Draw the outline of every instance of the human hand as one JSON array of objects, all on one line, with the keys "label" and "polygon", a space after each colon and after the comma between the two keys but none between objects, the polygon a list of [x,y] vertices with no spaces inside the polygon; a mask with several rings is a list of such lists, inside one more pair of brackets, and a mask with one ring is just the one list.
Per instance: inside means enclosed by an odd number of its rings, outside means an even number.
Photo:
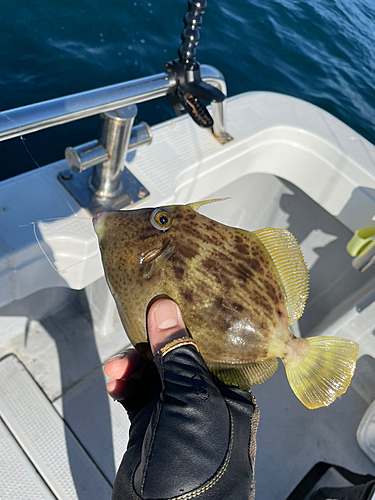
[{"label": "human hand", "polygon": [[254,495],[253,472],[255,453],[255,435],[259,414],[255,399],[251,392],[227,387],[216,387],[193,341],[189,337],[178,306],[170,299],[161,299],[150,307],[147,318],[149,340],[155,362],[146,361],[132,348],[106,363],[104,370],[111,379],[107,385],[108,393],[115,399],[119,399],[129,414],[131,425],[128,447],[117,474],[113,492],[113,500],[172,498],[186,500],[198,497],[207,500],[222,498],[229,499],[252,499]]},{"label": "human hand", "polygon": [[[111,379],[107,384],[107,390],[109,395],[116,400],[123,400],[136,390],[137,384],[135,381],[140,381],[142,374],[148,363],[135,349],[131,348],[110,359],[104,366],[104,371]],[[183,321],[180,310],[176,304],[170,300],[162,299],[155,302],[150,308],[147,317],[147,326],[150,343],[153,355],[162,347],[176,338],[189,336]]]}]

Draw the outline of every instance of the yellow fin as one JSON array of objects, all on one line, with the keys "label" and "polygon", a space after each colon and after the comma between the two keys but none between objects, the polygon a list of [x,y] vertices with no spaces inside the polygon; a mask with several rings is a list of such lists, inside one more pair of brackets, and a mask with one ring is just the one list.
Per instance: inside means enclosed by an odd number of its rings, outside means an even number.
[{"label": "yellow fin", "polygon": [[270,255],[275,265],[280,277],[285,293],[285,300],[289,323],[290,326],[302,316],[308,295],[308,288],[309,278],[308,269],[303,257],[301,250],[295,238],[288,230],[281,229],[266,228],[254,231],[266,248]]},{"label": "yellow fin", "polygon": [[274,374],[278,366],[278,362],[276,358],[273,358],[268,360],[258,362],[247,365],[236,365],[233,367],[224,367],[220,366],[210,367],[209,365],[209,370],[220,380],[225,384],[231,386],[237,386],[243,390],[255,385],[262,383]]},{"label": "yellow fin", "polygon": [[345,392],[349,385],[355,370],[359,347],[357,343],[351,340],[337,337],[330,337],[313,337],[305,339],[308,343],[307,353],[300,363],[296,365],[294,362],[283,361],[285,366],[287,376],[290,386],[297,397],[308,409],[314,409],[331,404],[337,397]]},{"label": "yellow fin", "polygon": [[204,205],[213,203],[223,201],[230,199],[230,197],[225,197],[227,198],[219,198],[207,200],[199,202],[195,202],[188,204],[194,211],[198,212],[200,207]]}]

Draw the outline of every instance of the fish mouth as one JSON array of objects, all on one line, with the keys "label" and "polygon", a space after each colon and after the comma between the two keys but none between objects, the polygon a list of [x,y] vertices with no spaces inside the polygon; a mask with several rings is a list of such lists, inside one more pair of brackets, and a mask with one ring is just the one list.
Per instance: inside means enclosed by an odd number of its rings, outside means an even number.
[{"label": "fish mouth", "polygon": [[99,240],[100,241],[103,236],[105,228],[104,222],[107,216],[108,216],[108,212],[104,211],[98,211],[92,219],[93,226]]},{"label": "fish mouth", "polygon": [[96,213],[92,219],[93,225],[95,229],[96,225],[102,220],[106,213],[107,212],[101,211],[97,212]]}]

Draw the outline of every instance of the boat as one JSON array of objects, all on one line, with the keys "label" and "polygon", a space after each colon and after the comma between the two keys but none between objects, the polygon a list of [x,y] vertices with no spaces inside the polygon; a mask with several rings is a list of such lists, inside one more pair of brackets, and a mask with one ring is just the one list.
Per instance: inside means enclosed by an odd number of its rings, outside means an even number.
[{"label": "boat", "polygon": [[[360,238],[360,229],[375,227],[375,146],[334,116],[314,105],[290,96],[263,91],[245,93],[226,99],[225,79],[219,70],[202,64],[192,80],[184,80],[180,68],[171,64],[164,73],[19,108],[0,113],[0,141],[99,114],[103,124],[100,138],[79,146],[67,143],[66,159],[0,182],[0,409],[1,499],[109,500],[115,475],[127,445],[129,422],[121,405],[108,397],[102,365],[106,360],[130,345],[104,278],[97,240],[91,224],[92,213],[101,208],[128,209],[230,197],[228,201],[203,206],[200,212],[225,224],[251,230],[271,226],[290,230],[299,241],[310,271],[310,294],[303,317],[292,327],[294,335],[306,336],[327,335],[351,338],[360,344],[357,369],[348,391],[327,408],[307,410],[290,391],[283,369],[254,389],[261,415],[257,439],[256,498],[260,500],[284,500],[318,461],[332,462],[358,473],[375,475],[375,273],[373,240],[354,255],[347,253],[348,242]],[[151,127],[144,123],[133,126],[138,103],[168,96],[175,108],[196,108],[198,125],[188,113]],[[191,81],[200,88],[197,100],[191,99]],[[207,110],[200,104],[209,91],[213,96]]]}]

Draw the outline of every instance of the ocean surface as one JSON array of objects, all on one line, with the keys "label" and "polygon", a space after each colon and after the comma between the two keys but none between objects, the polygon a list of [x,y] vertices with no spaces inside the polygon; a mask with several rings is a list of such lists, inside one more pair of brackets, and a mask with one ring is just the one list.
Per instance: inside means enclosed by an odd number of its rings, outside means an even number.
[{"label": "ocean surface", "polygon": [[[251,90],[265,90],[289,94],[316,104],[336,116],[375,144],[375,91],[375,1],[371,0],[209,0],[203,19],[200,42],[197,48],[197,60],[201,63],[210,64],[221,70],[226,78],[229,96]],[[0,22],[0,111],[164,71],[164,63],[177,57],[183,18],[187,10],[187,0],[113,0],[109,3],[102,0],[39,0],[35,2],[7,0],[2,2]],[[98,137],[99,118],[92,118],[0,144],[1,165],[0,180],[62,158],[66,146],[76,145]],[[172,117],[174,112],[165,98],[140,105],[138,119],[154,124]]]}]

